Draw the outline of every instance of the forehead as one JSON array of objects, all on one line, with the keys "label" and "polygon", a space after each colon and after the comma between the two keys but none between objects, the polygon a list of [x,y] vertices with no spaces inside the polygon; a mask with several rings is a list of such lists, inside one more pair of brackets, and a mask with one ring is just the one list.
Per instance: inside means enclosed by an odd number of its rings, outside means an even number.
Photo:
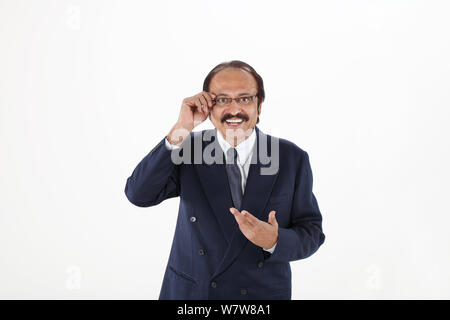
[{"label": "forehead", "polygon": [[237,95],[243,93],[257,93],[257,83],[252,74],[244,70],[236,68],[227,68],[222,70],[215,74],[211,80],[209,88],[210,92],[211,92],[217,95],[222,94],[233,95]]}]

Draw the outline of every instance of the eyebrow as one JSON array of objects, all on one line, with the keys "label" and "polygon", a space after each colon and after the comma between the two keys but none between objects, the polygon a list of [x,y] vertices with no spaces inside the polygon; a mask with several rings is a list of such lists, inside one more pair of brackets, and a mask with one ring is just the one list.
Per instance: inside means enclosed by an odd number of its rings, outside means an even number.
[{"label": "eyebrow", "polygon": [[[241,93],[237,96],[242,96],[251,95],[253,94],[245,92],[243,93]],[[216,95],[219,96],[226,96],[228,97],[229,95],[224,93],[220,93]]]}]

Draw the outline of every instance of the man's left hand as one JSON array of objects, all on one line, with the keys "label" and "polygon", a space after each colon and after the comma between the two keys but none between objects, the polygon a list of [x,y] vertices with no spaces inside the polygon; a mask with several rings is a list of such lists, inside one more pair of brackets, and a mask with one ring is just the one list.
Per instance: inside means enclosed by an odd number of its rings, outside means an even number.
[{"label": "man's left hand", "polygon": [[233,207],[229,210],[234,216],[238,224],[241,231],[245,236],[249,240],[256,245],[261,247],[264,249],[269,249],[273,247],[277,242],[278,238],[278,224],[275,215],[276,212],[272,210],[269,214],[268,222],[261,221],[246,210],[239,211]]}]

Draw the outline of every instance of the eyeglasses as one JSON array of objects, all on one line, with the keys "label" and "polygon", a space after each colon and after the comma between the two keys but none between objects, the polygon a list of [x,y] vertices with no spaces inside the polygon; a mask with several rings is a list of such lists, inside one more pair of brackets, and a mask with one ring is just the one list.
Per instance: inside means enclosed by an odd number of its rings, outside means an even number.
[{"label": "eyeglasses", "polygon": [[230,105],[234,99],[238,104],[242,105],[246,105],[250,104],[257,95],[253,95],[255,96],[244,96],[236,98],[222,97],[220,97],[212,99],[212,100],[216,102],[217,105],[223,106]]}]

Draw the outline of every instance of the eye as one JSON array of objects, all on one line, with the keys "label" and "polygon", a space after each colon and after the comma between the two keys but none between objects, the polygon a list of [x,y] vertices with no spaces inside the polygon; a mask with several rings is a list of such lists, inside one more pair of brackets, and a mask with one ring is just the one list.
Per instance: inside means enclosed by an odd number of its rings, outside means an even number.
[{"label": "eye", "polygon": [[241,102],[242,102],[246,103],[250,101],[250,97],[242,97],[240,98]]},{"label": "eye", "polygon": [[220,97],[216,99],[217,102],[221,104],[226,104],[228,100],[228,98]]}]

